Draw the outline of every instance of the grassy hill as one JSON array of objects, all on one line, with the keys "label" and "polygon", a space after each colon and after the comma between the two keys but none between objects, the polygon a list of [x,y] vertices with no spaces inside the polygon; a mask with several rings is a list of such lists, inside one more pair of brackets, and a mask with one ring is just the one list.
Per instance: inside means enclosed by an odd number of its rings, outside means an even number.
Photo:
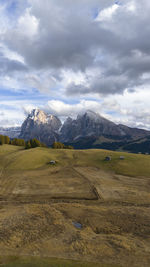
[{"label": "grassy hill", "polygon": [[[118,152],[97,149],[83,150],[68,150],[62,149],[58,150],[47,148],[36,148],[28,150],[15,146],[3,145],[0,149],[1,166],[7,166],[7,169],[14,170],[28,170],[40,168],[49,168],[48,164],[50,160],[54,160],[57,162],[57,166],[88,166],[100,168],[104,170],[111,171],[117,174],[127,175],[132,176],[143,176],[150,177],[150,155],[130,154],[132,153]],[[112,160],[109,162],[105,161],[105,156],[111,156]],[[120,156],[124,156],[125,158],[124,160],[120,160]]]},{"label": "grassy hill", "polygon": [[[47,148],[38,148],[26,150],[24,148],[10,145],[0,146],[0,264],[4,267],[10,267],[17,266],[21,267],[36,266],[77,266],[124,267],[128,266],[139,267],[149,267],[150,257],[150,166],[150,156],[108,151],[95,149],[87,150],[58,150]],[[49,164],[50,160],[55,160],[57,164],[53,166]],[[112,161],[105,161],[105,156],[111,156]],[[120,160],[120,156],[124,156],[124,160]],[[77,227],[78,223],[81,227]]]}]

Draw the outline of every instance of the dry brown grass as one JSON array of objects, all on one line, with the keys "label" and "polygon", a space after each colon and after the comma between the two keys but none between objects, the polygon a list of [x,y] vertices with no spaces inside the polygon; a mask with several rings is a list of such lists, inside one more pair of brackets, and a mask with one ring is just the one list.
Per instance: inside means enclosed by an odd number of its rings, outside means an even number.
[{"label": "dry brown grass", "polygon": [[[93,151],[63,151],[36,150],[27,152],[19,148],[10,147],[6,146],[6,150],[3,148],[0,152],[0,255],[6,257],[10,255],[27,256],[52,257],[79,260],[85,262],[96,262],[101,266],[101,264],[109,264],[118,267],[118,266],[149,267],[150,255],[150,179],[147,174],[142,176],[123,176],[124,172],[119,174],[109,167],[106,171],[106,166],[102,167],[97,165],[97,158],[92,160]],[[53,158],[58,162],[56,166],[49,166],[47,163],[50,158],[53,152]],[[82,224],[82,229],[77,229],[72,222],[78,222]],[[18,157],[24,166],[18,165]],[[29,159],[35,155],[30,166]],[[92,163],[87,166],[88,161]]]}]

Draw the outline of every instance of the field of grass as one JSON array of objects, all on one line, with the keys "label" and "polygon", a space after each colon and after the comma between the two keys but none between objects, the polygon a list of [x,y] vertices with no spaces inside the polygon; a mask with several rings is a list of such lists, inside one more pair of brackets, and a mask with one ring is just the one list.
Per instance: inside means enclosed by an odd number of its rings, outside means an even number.
[{"label": "field of grass", "polygon": [[[69,165],[78,166],[85,166],[97,167],[108,171],[112,171],[117,174],[140,177],[141,176],[150,177],[150,155],[144,155],[134,154],[122,152],[118,152],[103,150],[96,149],[86,150],[58,150],[43,148],[37,148],[28,150],[24,150],[23,148],[6,145],[0,148],[0,158],[2,158],[5,166],[7,163],[7,169],[16,170],[27,170],[40,168],[47,167],[48,163],[51,159],[57,161],[57,166],[71,166]],[[106,156],[111,156],[112,159],[109,163],[104,160]],[[125,160],[120,160],[120,156],[125,156]]]},{"label": "field of grass", "polygon": [[[100,150],[56,150],[45,148],[38,148],[25,150],[21,147],[6,145],[0,146],[0,265],[4,267],[61,266],[77,266],[124,267],[128,266],[139,267],[149,267],[150,255],[150,156]],[[56,160],[56,165],[52,167],[49,163],[50,160]],[[105,156],[112,156],[112,161],[105,161]],[[80,224],[81,228],[75,227],[76,223]],[[126,159],[120,160],[122,154]],[[15,257],[9,257],[9,255],[18,255]]]},{"label": "field of grass", "polygon": [[0,265],[3,267],[43,267],[83,267],[121,267],[117,265],[109,265],[97,263],[91,263],[85,262],[87,263],[76,261],[70,260],[66,260],[50,258],[41,258],[43,259],[36,257],[22,257],[22,258],[13,256],[15,257],[6,257],[0,258]]}]

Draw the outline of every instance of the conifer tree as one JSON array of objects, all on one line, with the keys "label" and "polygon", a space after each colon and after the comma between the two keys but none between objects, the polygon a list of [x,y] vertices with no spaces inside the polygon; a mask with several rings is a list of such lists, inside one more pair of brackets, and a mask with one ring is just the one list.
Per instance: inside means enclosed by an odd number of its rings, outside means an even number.
[{"label": "conifer tree", "polygon": [[11,139],[7,136],[4,136],[4,142],[5,144],[9,144],[10,140]]},{"label": "conifer tree", "polygon": [[64,144],[60,142],[54,142],[52,146],[52,148],[57,149],[63,149],[64,148]]},{"label": "conifer tree", "polygon": [[40,141],[35,138],[30,140],[31,146],[33,148],[38,147],[42,146],[41,145]]},{"label": "conifer tree", "polygon": [[55,142],[52,144],[52,148],[55,149],[74,149],[73,146],[69,145],[68,146],[63,144],[64,143],[59,142]]},{"label": "conifer tree", "polygon": [[4,136],[2,135],[0,135],[0,141],[2,146],[5,142],[4,141]]},{"label": "conifer tree", "polygon": [[30,141],[27,141],[25,147],[25,149],[30,149],[31,148],[31,144]]}]

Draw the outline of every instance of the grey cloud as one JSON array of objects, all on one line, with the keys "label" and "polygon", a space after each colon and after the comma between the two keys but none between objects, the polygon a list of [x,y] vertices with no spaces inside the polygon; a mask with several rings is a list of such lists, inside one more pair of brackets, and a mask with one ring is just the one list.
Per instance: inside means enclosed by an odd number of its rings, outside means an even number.
[{"label": "grey cloud", "polygon": [[7,58],[3,53],[4,52],[0,52],[0,75],[4,75],[20,71],[27,71],[27,66],[21,62],[16,60]]},{"label": "grey cloud", "polygon": [[129,81],[127,76],[123,75],[113,76],[97,77],[93,77],[95,78],[91,80],[89,86],[81,85],[76,85],[73,83],[68,86],[66,90],[67,90],[67,94],[71,95],[82,94],[80,95],[84,94],[97,93],[102,95],[113,94],[122,94],[122,93],[127,87],[132,86],[132,81]]},{"label": "grey cloud", "polygon": [[10,60],[6,58],[0,57],[0,74],[2,75],[9,74],[20,71],[27,71],[27,67],[23,64],[22,63],[15,60]]},{"label": "grey cloud", "polygon": [[[77,85],[72,82],[66,89],[66,93],[70,95],[96,93],[104,95],[109,94],[122,94],[124,90],[128,88],[132,92],[135,87],[148,83],[150,79],[143,78],[143,74],[150,73],[150,47],[148,41],[150,37],[149,18],[150,4],[148,0],[135,1],[135,11],[131,12],[126,6],[132,2],[128,0],[122,0],[120,6],[110,21],[99,22],[93,20],[95,9],[100,10],[113,4],[116,1],[87,0],[79,1],[67,0],[57,1],[59,0],[51,1],[45,0],[44,4],[39,0],[28,0],[31,6],[30,15],[35,17],[39,23],[38,33],[32,36],[27,36],[18,28],[9,29],[3,36],[3,40],[9,47],[23,56],[29,68],[35,71],[44,71],[49,69],[56,74],[60,82],[61,72],[64,69],[69,69],[75,72],[80,71],[86,75],[88,84],[82,84]],[[99,73],[92,77],[88,77],[87,71],[89,68],[94,70],[95,66],[100,69]],[[14,62],[8,62],[8,71],[12,69],[12,65],[18,70],[24,67]]]},{"label": "grey cloud", "polygon": [[99,28],[99,24],[93,21],[92,16],[89,12],[89,9],[96,6],[99,7],[103,7],[113,2],[111,1],[87,1],[85,4],[85,1],[75,1],[77,2],[69,1],[49,1],[45,0],[44,6],[41,1],[30,1],[32,6],[31,15],[34,15],[39,21],[39,34],[38,34],[32,38],[24,36],[24,33],[16,29],[7,32],[4,37],[9,46],[24,56],[28,64],[37,68],[57,68],[55,69],[64,68],[68,68],[76,70],[81,69],[83,72],[87,66],[91,66],[94,62],[95,56],[94,49],[99,47],[102,42],[105,47],[105,42],[113,42],[113,36],[110,31],[109,34],[104,30]]}]

